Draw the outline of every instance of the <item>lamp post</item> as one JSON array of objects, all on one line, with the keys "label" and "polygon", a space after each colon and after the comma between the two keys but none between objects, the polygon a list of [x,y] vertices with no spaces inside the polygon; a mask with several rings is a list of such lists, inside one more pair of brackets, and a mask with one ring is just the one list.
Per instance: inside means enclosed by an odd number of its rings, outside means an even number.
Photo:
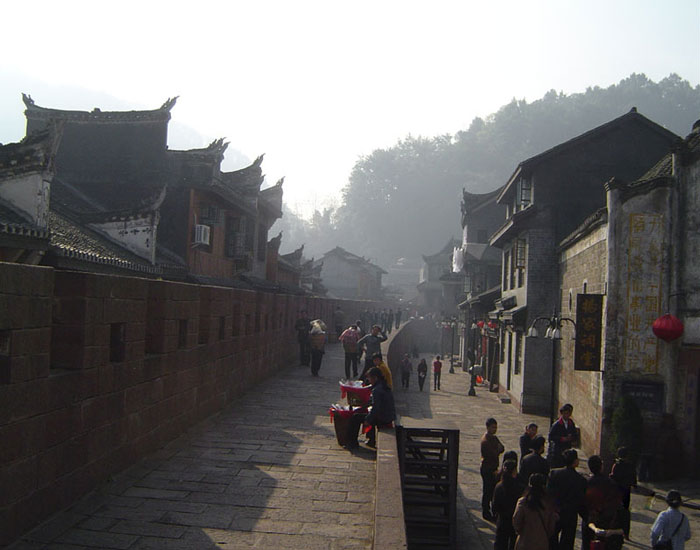
[{"label": "lamp post", "polygon": [[574,328],[574,336],[571,338],[575,339],[576,325],[574,321],[568,317],[564,317],[554,312],[551,317],[537,317],[531,324],[527,333],[527,338],[537,338],[539,335],[536,325],[539,321],[547,321],[547,328],[545,332],[544,337],[552,340],[551,386],[550,405],[550,425],[554,423],[556,416],[555,386],[556,376],[556,342],[561,340],[561,328],[565,322],[571,323]]},{"label": "lamp post", "polygon": [[455,337],[455,333],[457,325],[457,320],[455,316],[450,320],[451,332],[451,347],[450,364],[449,373],[454,373],[454,357]]},{"label": "lamp post", "polygon": [[473,319],[470,329],[471,331],[471,337],[469,343],[469,348],[471,351],[470,359],[471,365],[469,369],[470,375],[470,387],[468,392],[468,396],[476,396],[476,390],[475,392],[476,382],[475,362],[476,352],[476,348],[475,344],[476,336],[476,331],[478,331],[478,327],[475,319]]}]

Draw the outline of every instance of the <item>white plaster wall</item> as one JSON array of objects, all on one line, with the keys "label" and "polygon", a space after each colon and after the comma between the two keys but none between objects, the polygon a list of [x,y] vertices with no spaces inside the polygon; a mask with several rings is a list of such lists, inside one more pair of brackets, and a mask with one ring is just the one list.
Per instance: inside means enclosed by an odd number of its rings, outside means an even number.
[{"label": "white plaster wall", "polygon": [[323,260],[323,265],[321,274],[323,285],[331,291],[345,295],[349,294],[355,296],[358,291],[359,276],[357,268],[352,267],[335,256],[326,256]]},{"label": "white plaster wall", "polygon": [[30,221],[39,227],[44,228],[48,226],[49,197],[50,189],[50,183],[44,180],[42,173],[34,173],[3,181],[0,185],[0,197],[7,202],[26,215]]},{"label": "white plaster wall", "polygon": [[132,220],[124,221],[112,221],[99,224],[90,224],[91,227],[105,234],[135,254],[146,259],[152,263],[155,263],[155,250],[157,223],[153,216],[148,216]]}]

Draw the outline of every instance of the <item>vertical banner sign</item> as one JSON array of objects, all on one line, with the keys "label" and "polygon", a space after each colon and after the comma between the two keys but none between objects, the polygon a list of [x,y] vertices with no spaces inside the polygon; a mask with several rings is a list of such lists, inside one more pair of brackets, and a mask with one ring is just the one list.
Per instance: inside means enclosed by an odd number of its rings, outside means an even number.
[{"label": "vertical banner sign", "polygon": [[576,333],[574,370],[581,371],[599,371],[601,362],[602,307],[603,295],[597,294],[578,294],[576,305]]},{"label": "vertical banner sign", "polygon": [[661,285],[663,253],[664,219],[662,215],[637,213],[629,215],[629,240],[627,264],[627,286],[626,331],[624,343],[624,370],[652,374],[657,372],[657,339],[652,332],[651,327],[655,319],[660,315]]}]

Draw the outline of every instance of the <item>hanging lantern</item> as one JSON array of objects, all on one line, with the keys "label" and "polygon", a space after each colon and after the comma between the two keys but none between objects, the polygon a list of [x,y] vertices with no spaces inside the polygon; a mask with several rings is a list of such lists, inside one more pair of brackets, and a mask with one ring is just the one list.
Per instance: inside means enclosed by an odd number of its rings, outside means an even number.
[{"label": "hanging lantern", "polygon": [[485,321],[481,320],[477,322],[477,327],[481,329],[482,328],[484,327],[484,322]]},{"label": "hanging lantern", "polygon": [[488,327],[495,330],[498,326],[497,322],[493,321],[491,321],[488,323]]},{"label": "hanging lantern", "polygon": [[665,314],[655,320],[652,326],[652,330],[657,337],[667,342],[675,340],[683,334],[684,330],[684,325],[678,318],[670,314]]}]

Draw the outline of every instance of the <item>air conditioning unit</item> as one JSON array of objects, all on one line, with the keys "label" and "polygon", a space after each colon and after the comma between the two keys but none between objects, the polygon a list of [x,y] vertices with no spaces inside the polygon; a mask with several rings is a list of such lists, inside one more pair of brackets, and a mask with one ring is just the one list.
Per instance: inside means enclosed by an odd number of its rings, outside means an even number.
[{"label": "air conditioning unit", "polygon": [[196,224],[195,229],[194,244],[210,245],[210,234],[211,230],[210,226],[201,224]]}]

